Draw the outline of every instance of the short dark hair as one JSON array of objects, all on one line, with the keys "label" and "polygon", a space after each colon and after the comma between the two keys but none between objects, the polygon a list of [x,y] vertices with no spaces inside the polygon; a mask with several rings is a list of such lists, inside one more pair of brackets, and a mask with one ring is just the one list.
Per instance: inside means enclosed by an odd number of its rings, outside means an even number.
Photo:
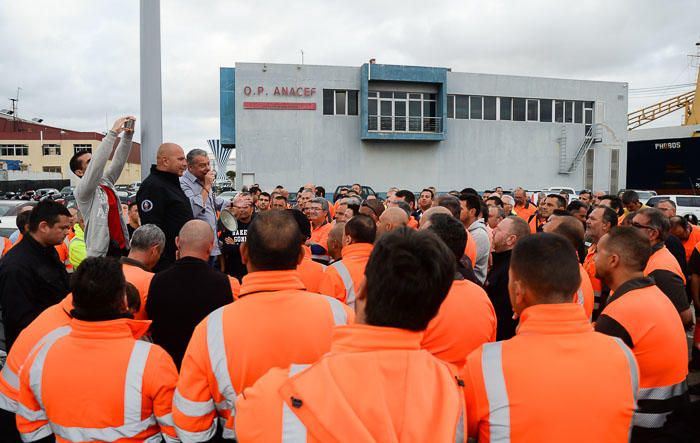
[{"label": "short dark hair", "polygon": [[395,195],[397,197],[403,198],[407,203],[412,204],[410,203],[415,203],[415,196],[413,192],[409,190],[403,189],[396,192]]},{"label": "short dark hair", "polygon": [[376,225],[373,219],[369,216],[360,213],[356,214],[346,222],[344,229],[344,233],[350,237],[355,243],[374,243],[376,236]]},{"label": "short dark hair", "polygon": [[29,232],[36,232],[41,222],[46,222],[51,227],[57,222],[60,216],[72,217],[70,213],[66,207],[60,203],[49,200],[45,200],[39,202],[32,210],[29,216],[28,222],[29,228]]},{"label": "short dark hair", "polygon": [[690,228],[690,224],[687,219],[684,218],[680,216],[674,216],[669,218],[670,227],[680,226],[682,229],[687,230]]},{"label": "short dark hair", "polygon": [[311,225],[308,218],[300,210],[296,209],[286,209],[285,211],[291,215],[294,219],[304,239],[307,239],[311,237]]},{"label": "short dark hair", "polygon": [[478,196],[479,195],[477,191],[474,188],[468,187],[464,188],[459,192],[462,194],[473,194]]},{"label": "short dark hair", "polygon": [[257,186],[253,186],[249,189],[249,193],[252,195],[256,195],[263,191],[258,187]]},{"label": "short dark hair", "polygon": [[456,267],[456,260],[445,244],[429,231],[415,231],[409,228],[402,227],[380,237],[374,247],[365,270],[367,298],[365,308],[365,320],[368,325],[405,329],[413,331],[423,331],[436,315],[452,284]]},{"label": "short dark hair", "polygon": [[305,240],[295,219],[288,211],[265,211],[258,214],[249,225],[246,246],[250,263],[260,270],[291,270],[296,269],[299,255],[301,250],[301,245]]},{"label": "short dark hair", "polygon": [[261,192],[259,196],[264,196],[268,197],[269,200],[270,198],[271,197],[269,193],[265,191],[264,191],[262,192]]},{"label": "short dark hair", "polygon": [[461,259],[464,253],[467,242],[467,235],[463,224],[456,218],[446,214],[437,213],[430,216],[430,225],[428,229],[437,235],[445,244],[455,257],[457,261]]},{"label": "short dark hair", "polygon": [[421,190],[421,195],[424,192],[429,192],[431,196],[431,199],[434,198],[435,194],[432,189],[426,188],[425,188]]},{"label": "short dark hair", "polygon": [[[399,208],[403,210],[404,210],[410,219],[411,215],[411,209],[408,203],[404,201],[395,201],[394,204]],[[348,204],[348,208],[350,208],[350,204]],[[358,205],[358,209],[359,211],[359,207]]]},{"label": "short dark hair", "polygon": [[130,211],[132,207],[137,206],[138,206],[138,202],[136,201],[130,201],[132,202],[128,203],[128,208]]},{"label": "short dark hair", "polygon": [[26,232],[27,226],[29,222],[30,215],[32,211],[30,210],[26,210],[17,214],[16,219],[16,226],[22,235]]},{"label": "short dark hair", "polygon": [[83,164],[81,160],[80,159],[83,155],[88,154],[90,154],[90,151],[86,150],[82,150],[75,153],[74,154],[71,158],[69,162],[69,166],[72,172],[75,174],[77,170],[78,170],[83,168]]},{"label": "short dark hair", "polygon": [[621,198],[623,204],[626,205],[630,203],[639,202],[639,196],[637,192],[633,190],[627,190],[622,193]]},{"label": "short dark hair", "polygon": [[592,195],[591,191],[587,190],[581,190],[578,195],[579,195],[579,197],[584,194],[586,194],[590,196],[592,196]]},{"label": "short dark hair", "polygon": [[[478,195],[470,193],[462,193],[458,199],[465,202],[468,210],[471,209],[476,209],[475,218],[479,218],[481,211],[481,204],[482,202]],[[455,217],[459,218],[459,214]]]},{"label": "short dark hair", "polygon": [[315,194],[317,197],[321,197],[325,198],[326,191],[324,187],[322,186],[316,186],[315,190]]},{"label": "short dark hair", "polygon": [[126,282],[125,293],[127,297],[127,304],[130,311],[137,312],[141,309],[141,304],[142,306],[140,294],[137,288],[130,282]]},{"label": "short dark hair", "polygon": [[627,226],[619,226],[614,228],[607,234],[605,242],[606,248],[620,256],[622,264],[627,268],[633,271],[640,272],[645,269],[648,260],[652,253],[652,250],[648,240],[641,231],[633,227]]},{"label": "short dark hair", "polygon": [[81,263],[73,274],[71,280],[71,285],[74,309],[71,314],[80,320],[93,321],[111,320],[119,317],[123,312],[123,298],[125,294],[126,282],[120,262],[114,258],[108,257],[87,257]]},{"label": "short dark hair", "polygon": [[501,198],[497,195],[493,195],[486,199],[487,203],[489,201],[493,201],[496,205],[497,206],[503,208],[503,202]]},{"label": "short dark hair", "polygon": [[545,233],[538,233],[519,239],[513,250],[510,265],[510,269],[533,293],[537,294],[538,301],[542,303],[558,303],[571,302],[573,295],[580,286],[581,282],[579,263],[574,248],[570,242],[560,235]]},{"label": "short dark hair", "polygon": [[286,202],[288,201],[286,197],[282,194],[279,194],[279,193],[275,195],[274,200],[284,200]]},{"label": "short dark hair", "polygon": [[561,217],[564,216],[569,216],[570,214],[567,210],[558,208],[557,208],[553,210],[552,215]]},{"label": "short dark hair", "polygon": [[547,195],[546,198],[554,198],[557,200],[559,209],[565,209],[567,205],[566,200],[566,199],[559,194],[555,194],[553,193]]},{"label": "short dark hair", "polygon": [[624,206],[622,200],[618,197],[614,195],[604,195],[597,200],[601,201],[606,200],[610,200],[610,207],[614,209],[617,213],[618,217],[624,214]]},{"label": "short dark hair", "polygon": [[451,195],[443,195],[438,198],[437,202],[437,206],[444,207],[449,210],[453,217],[459,219],[461,211],[460,199]]},{"label": "short dark hair", "polygon": [[607,206],[598,205],[597,208],[602,208],[603,210],[602,218],[603,222],[611,224],[611,228],[617,226],[618,222],[618,215],[615,210]]},{"label": "short dark hair", "polygon": [[569,204],[566,209],[567,211],[572,212],[580,210],[581,208],[585,208],[587,212],[589,208],[587,204],[579,200],[574,200],[569,203]]}]

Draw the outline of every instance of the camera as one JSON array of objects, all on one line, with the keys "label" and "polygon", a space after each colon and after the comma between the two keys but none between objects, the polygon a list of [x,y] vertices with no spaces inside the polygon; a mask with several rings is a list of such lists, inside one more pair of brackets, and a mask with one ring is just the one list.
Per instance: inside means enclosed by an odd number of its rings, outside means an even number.
[{"label": "camera", "polygon": [[131,119],[129,119],[125,121],[124,126],[125,129],[131,129],[133,130],[135,123],[135,121]]}]

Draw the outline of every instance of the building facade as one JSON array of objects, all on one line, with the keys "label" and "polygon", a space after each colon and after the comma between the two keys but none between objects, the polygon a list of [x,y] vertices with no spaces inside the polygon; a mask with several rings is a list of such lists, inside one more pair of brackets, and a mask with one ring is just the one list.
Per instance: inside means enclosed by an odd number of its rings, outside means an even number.
[{"label": "building facade", "polygon": [[[58,173],[60,177],[54,175],[50,176],[71,180],[71,184],[76,184],[78,178],[70,171],[69,164],[70,159],[76,152],[87,150],[91,152],[98,147],[104,135],[97,132],[84,132],[58,128],[30,121],[15,119],[8,115],[0,114],[0,163],[8,169],[17,169],[37,173]],[[140,154],[140,144],[134,142],[127,162],[117,184],[129,184],[140,180],[141,175]]]},{"label": "building facade", "polygon": [[414,189],[432,185],[443,191],[470,186],[479,189],[522,186],[532,189],[559,186],[615,191],[626,185],[627,83],[620,83],[451,72],[445,68],[368,64],[357,67],[238,63],[234,67],[220,69],[220,135],[222,146],[236,146],[237,186],[259,183],[267,189],[279,184],[294,188],[310,181],[332,191],[336,185],[362,182],[380,191],[392,186]]}]

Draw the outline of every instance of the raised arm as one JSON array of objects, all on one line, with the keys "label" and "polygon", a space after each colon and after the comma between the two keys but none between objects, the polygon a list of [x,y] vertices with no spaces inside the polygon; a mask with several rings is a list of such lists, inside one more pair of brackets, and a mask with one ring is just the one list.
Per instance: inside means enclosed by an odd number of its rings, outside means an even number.
[{"label": "raised arm", "polygon": [[133,127],[129,128],[125,128],[124,125],[128,119],[134,121],[136,120],[132,115],[119,120],[123,120],[122,124],[117,130],[124,130],[119,144],[116,149],[110,165],[107,169],[104,175],[107,180],[113,185],[119,178],[130,153],[132,147]]}]

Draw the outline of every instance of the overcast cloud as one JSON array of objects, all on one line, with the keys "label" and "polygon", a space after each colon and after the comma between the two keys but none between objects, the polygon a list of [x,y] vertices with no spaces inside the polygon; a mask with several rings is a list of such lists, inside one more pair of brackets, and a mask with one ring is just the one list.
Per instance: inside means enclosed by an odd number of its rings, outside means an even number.
[{"label": "overcast cloud", "polygon": [[[377,0],[315,1],[161,0],[164,116],[164,138],[189,148],[205,146],[207,138],[219,138],[218,68],[240,62],[300,63],[303,48],[306,63],[358,66],[374,56],[378,63],[442,66],[458,71],[618,81],[628,82],[631,89],[696,82],[697,68],[688,63],[700,38],[700,1],[543,1],[385,1]],[[51,125],[80,130],[103,131],[118,115],[139,113],[139,2],[135,0],[22,0],[0,0],[0,108],[7,108],[21,86],[19,115],[25,118],[40,117]],[[663,94],[631,92],[630,110],[661,100]],[[679,112],[656,124],[678,125],[681,117]]]}]

